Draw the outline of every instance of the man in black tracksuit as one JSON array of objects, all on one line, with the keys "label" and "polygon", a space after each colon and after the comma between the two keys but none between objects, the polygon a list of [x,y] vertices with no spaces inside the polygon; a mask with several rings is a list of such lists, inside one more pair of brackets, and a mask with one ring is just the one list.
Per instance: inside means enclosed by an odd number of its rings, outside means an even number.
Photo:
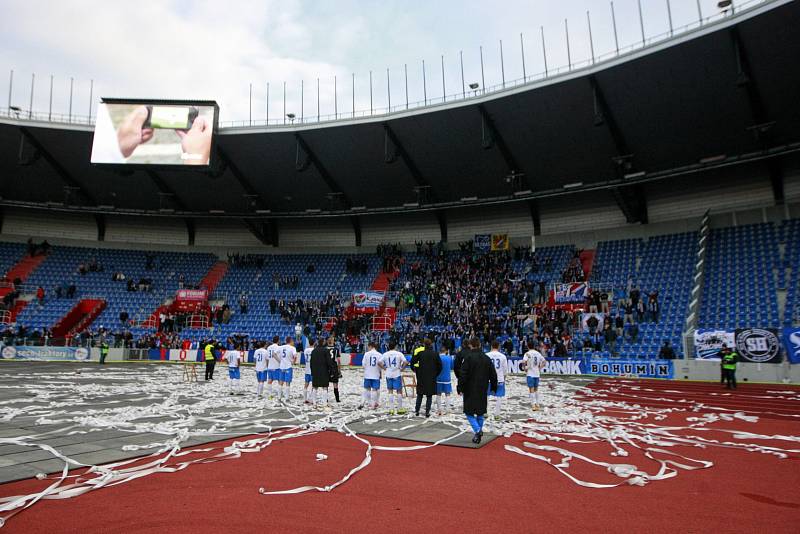
[{"label": "man in black tracksuit", "polygon": [[340,356],[340,350],[335,344],[335,339],[333,335],[327,338],[327,345],[326,349],[328,350],[330,362],[329,363],[331,371],[331,376],[330,381],[333,387],[336,403],[340,403],[340,395],[338,385],[339,380],[342,376],[340,367],[341,363]]}]

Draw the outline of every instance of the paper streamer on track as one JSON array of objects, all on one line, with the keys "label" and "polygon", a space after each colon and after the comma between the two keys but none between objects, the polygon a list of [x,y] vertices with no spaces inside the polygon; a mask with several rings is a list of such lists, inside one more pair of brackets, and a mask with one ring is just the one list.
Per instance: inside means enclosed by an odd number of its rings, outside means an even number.
[{"label": "paper streamer on track", "polygon": [[[346,370],[340,385],[343,401],[333,412],[304,406],[297,400],[282,406],[252,397],[229,396],[228,384],[222,381],[199,385],[180,382],[181,370],[166,366],[141,374],[129,369],[83,370],[82,374],[42,372],[21,373],[15,384],[1,384],[0,388],[18,393],[0,408],[0,420],[7,423],[31,417],[39,424],[66,424],[66,428],[1,439],[0,444],[39,448],[64,463],[59,475],[37,477],[49,484],[39,492],[0,498],[0,524],[43,499],[67,499],[92,491],[129,482],[156,473],[175,473],[196,464],[237,459],[247,453],[262,453],[276,442],[307,437],[323,431],[336,431],[364,447],[364,458],[341,478],[323,486],[303,485],[289,489],[260,487],[257,491],[264,496],[333,491],[370,465],[374,451],[402,454],[436,447],[471,430],[459,410],[433,419],[454,429],[454,434],[435,443],[404,446],[374,445],[370,438],[354,433],[349,425],[358,420],[367,425],[380,421],[394,425],[392,431],[427,425],[426,419],[357,410],[362,391],[360,370]],[[601,489],[625,485],[639,486],[676,477],[680,471],[712,468],[712,461],[687,457],[668,449],[676,447],[720,447],[772,455],[779,458],[800,454],[800,449],[777,447],[778,442],[799,443],[799,436],[771,435],[716,427],[729,421],[757,425],[760,412],[736,410],[696,402],[687,391],[685,399],[660,398],[657,391],[641,388],[643,395],[634,395],[635,382],[619,381],[628,391],[607,385],[594,389],[547,377],[539,391],[546,410],[530,413],[526,384],[517,377],[508,379],[504,414],[520,414],[515,420],[488,421],[486,431],[505,436],[524,436],[522,447],[505,443],[504,451],[546,463],[581,487]],[[63,435],[89,434],[103,429],[133,434],[147,432],[162,436],[164,440],[126,445],[123,450],[150,452],[145,456],[98,466],[87,466],[68,457],[47,442]],[[569,448],[586,444],[605,443],[611,457],[624,458],[637,449],[656,469],[650,473],[645,466],[590,457]],[[598,467],[599,473],[616,475],[622,481],[612,484],[587,481],[570,472],[570,465],[577,461]],[[797,403],[800,414],[800,397],[796,392],[776,390],[758,397]],[[228,445],[184,447],[191,438],[218,441],[233,437],[234,441]],[[249,391],[256,389],[253,373],[243,373],[242,385]],[[639,404],[648,400],[669,401],[674,407],[656,408]],[[683,415],[685,424],[668,425],[663,422],[672,415]],[[136,395],[135,404],[116,399],[121,395]],[[278,407],[289,411],[290,417],[269,414]],[[102,399],[103,409],[82,407]],[[711,431],[728,437],[720,440],[710,439]],[[81,474],[69,474],[69,469],[86,468]],[[680,383],[668,392],[681,395]],[[254,436],[241,441],[234,438],[243,434]]]}]

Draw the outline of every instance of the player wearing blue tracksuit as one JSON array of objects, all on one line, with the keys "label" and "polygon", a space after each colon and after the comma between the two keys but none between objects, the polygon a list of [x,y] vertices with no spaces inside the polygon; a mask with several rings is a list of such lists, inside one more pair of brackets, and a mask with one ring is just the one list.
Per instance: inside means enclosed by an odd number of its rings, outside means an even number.
[{"label": "player wearing blue tracksuit", "polygon": [[[442,363],[442,370],[436,378],[436,408],[439,415],[446,413],[453,408],[451,399],[452,389],[451,379],[453,370],[453,364],[454,360],[453,356],[449,354],[447,347],[441,347],[439,357]],[[442,395],[446,396],[444,402],[442,402]]]}]

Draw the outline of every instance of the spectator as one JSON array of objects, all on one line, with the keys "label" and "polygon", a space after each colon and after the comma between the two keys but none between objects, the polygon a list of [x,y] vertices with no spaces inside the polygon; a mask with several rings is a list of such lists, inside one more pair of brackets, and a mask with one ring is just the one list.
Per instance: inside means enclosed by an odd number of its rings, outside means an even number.
[{"label": "spectator", "polygon": [[632,324],[634,321],[634,306],[632,300],[628,299],[624,304],[625,322],[628,324]]},{"label": "spectator", "polygon": [[636,304],[635,312],[636,322],[638,323],[643,322],[646,318],[646,305],[643,300],[639,300]]},{"label": "spectator", "polygon": [[635,308],[639,301],[641,296],[641,291],[635,283],[631,289],[630,288],[629,295],[629,299],[634,307]]},{"label": "spectator", "polygon": [[648,297],[648,310],[651,322],[658,323],[659,321],[660,304],[658,298],[658,291],[653,291]]},{"label": "spectator", "polygon": [[630,341],[634,343],[637,341],[638,337],[639,329],[638,324],[634,323],[633,323],[629,325],[628,334]]},{"label": "spectator", "polygon": [[44,305],[45,297],[45,291],[43,287],[39,286],[37,289],[36,293],[36,297],[40,306]]},{"label": "spectator", "polygon": [[604,327],[604,337],[605,343],[612,355],[616,357],[616,345],[617,337],[616,330],[611,327],[610,321],[606,321]]},{"label": "spectator", "polygon": [[596,331],[598,327],[599,323],[598,317],[594,314],[587,319],[586,323],[589,330],[590,335],[593,335]]},{"label": "spectator", "polygon": [[614,319],[614,324],[616,331],[618,337],[622,337],[624,332],[624,322],[622,314],[617,314]]},{"label": "spectator", "polygon": [[660,350],[658,357],[660,359],[669,359],[671,360],[676,358],[675,352],[671,346],[669,340],[665,340],[663,345]]}]

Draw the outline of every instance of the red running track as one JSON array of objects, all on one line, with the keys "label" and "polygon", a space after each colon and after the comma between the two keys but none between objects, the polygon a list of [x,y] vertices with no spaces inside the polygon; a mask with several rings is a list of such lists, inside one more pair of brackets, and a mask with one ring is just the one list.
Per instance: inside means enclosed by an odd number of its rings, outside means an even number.
[{"label": "red running track", "polygon": [[605,394],[609,400],[637,403],[658,408],[690,407],[696,403],[700,403],[705,407],[715,407],[744,412],[764,418],[776,418],[781,419],[792,418],[800,420],[800,389],[796,386],[777,384],[740,384],[736,390],[729,390],[717,383],[709,382],[685,382],[654,380],[608,379],[602,378],[597,380],[591,385],[592,389]]},{"label": "red running track", "polygon": [[[774,456],[731,449],[676,447],[670,450],[692,457],[713,460],[716,465],[710,469],[680,473],[677,477],[642,487],[626,486],[608,490],[580,488],[547,464],[504,451],[503,444],[522,445],[522,438],[499,439],[479,450],[439,447],[412,452],[373,451],[373,463],[333,492],[280,496],[260,496],[257,488],[286,489],[304,485],[327,485],[337,480],[362,460],[365,446],[338,433],[327,432],[279,442],[259,453],[246,454],[240,459],[194,465],[178,473],[152,475],[127,484],[92,492],[73,499],[41,502],[12,518],[3,530],[24,533],[95,532],[220,533],[265,530],[272,532],[475,532],[510,533],[591,531],[596,532],[797,532],[800,519],[800,463],[797,456],[782,460]],[[770,434],[799,435],[800,422],[787,417],[748,423],[741,421],[713,423],[714,427]],[[593,466],[575,463],[569,472],[583,479],[601,483],[615,483],[621,480]],[[28,480],[0,486],[0,496],[40,491],[48,481]],[[607,444],[571,446],[595,458],[614,462]],[[625,462],[637,464],[652,472],[658,467],[635,452]],[[410,443],[374,438],[373,444],[404,446]],[[317,452],[328,454],[328,461],[314,461]],[[797,448],[794,443],[774,443],[785,448]],[[672,415],[669,423],[677,423],[681,415]],[[672,382],[675,390],[687,385]]]}]

